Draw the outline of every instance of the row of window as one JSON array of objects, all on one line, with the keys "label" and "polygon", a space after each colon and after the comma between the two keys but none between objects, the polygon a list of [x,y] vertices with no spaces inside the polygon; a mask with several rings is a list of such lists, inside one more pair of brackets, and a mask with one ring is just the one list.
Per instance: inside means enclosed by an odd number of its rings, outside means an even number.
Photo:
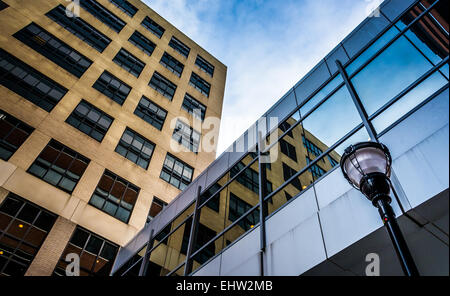
[{"label": "row of window", "polygon": [[[90,162],[89,159],[56,141],[51,140],[27,171],[29,173],[68,193],[72,193],[74,189]],[[0,158],[7,161],[24,142],[34,129],[0,109]],[[82,101],[68,118],[67,122],[84,132],[98,139],[102,137],[101,132],[108,129],[112,119],[85,101]],[[130,129],[126,128],[115,150],[119,154],[147,170],[154,149],[155,144]],[[179,189],[184,189],[192,180],[194,169],[174,156],[167,154],[161,174],[161,178]],[[125,222],[131,212],[131,207],[134,203],[135,199],[130,202],[125,202],[119,199],[117,195],[112,194],[116,197],[115,201],[119,204],[113,213],[111,203],[104,203],[101,207],[98,195],[94,198],[93,204]]]},{"label": "row of window", "polygon": [[[102,52],[109,44],[111,40],[79,17],[73,18],[66,15],[66,8],[60,5],[47,13],[47,16],[81,39],[100,52]],[[126,24],[126,23],[96,1],[92,0],[81,0],[79,5],[115,31],[120,32]],[[151,56],[156,46],[154,43],[137,31],[135,31],[129,40],[147,54]],[[166,30],[147,16],[141,24],[160,39]],[[173,36],[169,43],[171,47],[182,55],[187,58],[190,52],[190,48]],[[202,57],[198,55],[195,63],[199,68],[212,77],[214,72],[214,66],[208,62]],[[127,12],[131,13],[135,7],[125,1],[118,1],[113,3]],[[176,75],[181,76],[182,69],[178,69],[183,65],[171,56],[171,60],[176,64],[170,68]],[[171,64],[167,61],[168,53],[161,61],[167,65]]]}]

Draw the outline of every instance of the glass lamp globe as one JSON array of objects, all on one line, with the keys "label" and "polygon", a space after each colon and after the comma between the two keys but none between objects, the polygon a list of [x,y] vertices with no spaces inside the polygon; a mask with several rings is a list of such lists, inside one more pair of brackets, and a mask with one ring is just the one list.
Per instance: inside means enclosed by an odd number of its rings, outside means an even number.
[{"label": "glass lamp globe", "polygon": [[347,147],[341,159],[341,169],[345,178],[348,180],[351,185],[359,190],[371,200],[372,200],[375,195],[380,193],[389,194],[389,185],[388,181],[391,171],[391,157],[388,149],[384,144],[373,142],[362,142]]}]

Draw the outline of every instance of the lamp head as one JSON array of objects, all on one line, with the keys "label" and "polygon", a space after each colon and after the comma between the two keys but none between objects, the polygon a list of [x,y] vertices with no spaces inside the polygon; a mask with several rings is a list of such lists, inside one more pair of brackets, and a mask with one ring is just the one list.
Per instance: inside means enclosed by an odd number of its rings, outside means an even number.
[{"label": "lamp head", "polygon": [[390,178],[392,160],[388,148],[383,144],[375,142],[362,142],[350,146],[346,148],[340,162],[342,173],[352,186],[361,191],[369,200],[373,201],[374,197],[381,194],[388,195],[390,190],[388,179]]}]

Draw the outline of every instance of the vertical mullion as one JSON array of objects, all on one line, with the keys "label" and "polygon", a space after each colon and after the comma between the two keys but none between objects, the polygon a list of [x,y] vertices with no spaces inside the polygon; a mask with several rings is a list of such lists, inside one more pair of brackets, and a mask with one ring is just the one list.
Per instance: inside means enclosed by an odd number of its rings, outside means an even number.
[{"label": "vertical mullion", "polygon": [[151,229],[145,252],[144,256],[143,257],[143,261],[140,268],[138,276],[146,276],[149,263],[150,257],[151,252],[150,252],[152,245],[153,247],[154,239],[153,235],[154,233],[154,229]]},{"label": "vertical mullion", "polygon": [[197,239],[198,226],[200,218],[200,208],[199,210],[200,202],[200,195],[202,187],[198,185],[194,212],[192,218],[188,247],[186,257],[184,273],[184,276],[186,276],[192,272],[192,258],[190,258],[193,252],[194,244],[194,243]]},{"label": "vertical mullion", "polygon": [[355,89],[342,65],[342,64],[339,60],[335,60],[336,64],[340,73],[344,80],[346,87],[349,92],[356,107],[365,127],[372,141],[378,141],[377,137],[376,136],[376,132],[374,128],[370,122],[366,111]]},{"label": "vertical mullion", "polygon": [[260,275],[264,277],[264,255],[266,247],[266,232],[265,225],[266,209],[264,201],[264,197],[266,196],[266,167],[265,163],[262,163],[261,158],[261,151],[266,148],[261,146],[263,146],[263,136],[261,131],[258,132],[258,143],[257,145],[258,149],[259,179],[259,200],[260,208],[259,212],[260,228]]}]

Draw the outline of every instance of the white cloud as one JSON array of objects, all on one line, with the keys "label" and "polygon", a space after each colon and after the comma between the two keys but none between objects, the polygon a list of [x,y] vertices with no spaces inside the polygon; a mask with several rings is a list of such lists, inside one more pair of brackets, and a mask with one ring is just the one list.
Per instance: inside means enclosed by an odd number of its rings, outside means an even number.
[{"label": "white cloud", "polygon": [[329,52],[366,17],[367,2],[363,0],[293,0],[275,1],[249,0],[245,1],[215,0],[145,0],[149,6],[224,63],[228,68],[227,80],[218,151],[218,155],[228,147],[235,140]]}]

